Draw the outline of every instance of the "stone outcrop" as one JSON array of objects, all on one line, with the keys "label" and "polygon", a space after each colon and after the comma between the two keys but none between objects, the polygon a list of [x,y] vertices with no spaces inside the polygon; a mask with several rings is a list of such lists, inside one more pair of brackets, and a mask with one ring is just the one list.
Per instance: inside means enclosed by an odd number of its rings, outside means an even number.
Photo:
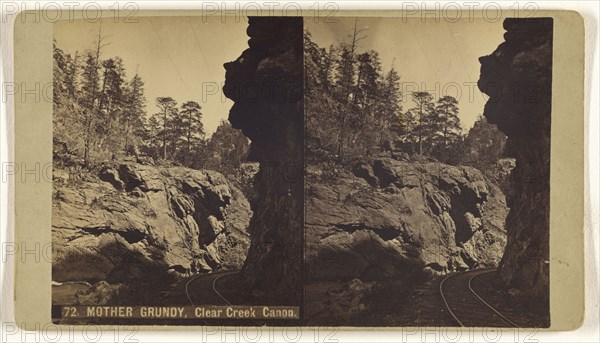
[{"label": "stone outcrop", "polygon": [[251,244],[242,272],[245,281],[262,303],[291,304],[301,304],[302,290],[303,207],[303,20],[299,17],[249,17],[247,31],[249,48],[245,50],[237,60],[225,64],[226,78],[224,94],[235,102],[229,114],[229,120],[234,128],[240,129],[251,141],[248,159],[260,163],[260,169],[255,177],[254,190],[256,197],[252,202],[253,215],[249,229]]},{"label": "stone outcrop", "polygon": [[550,145],[553,33],[553,18],[528,18],[524,19],[508,19],[504,20],[505,40],[494,52],[481,58],[481,75],[478,84],[480,89],[491,97],[485,107],[484,115],[490,123],[494,124],[509,137],[505,146],[505,155],[516,158],[516,166],[512,172],[508,203],[510,209],[507,219],[508,244],[499,268],[500,280],[506,288],[531,298],[541,307],[548,306],[549,286],[549,201]]},{"label": "stone outcrop", "polygon": [[432,275],[478,267],[492,267],[498,264],[506,243],[504,221],[507,211],[504,196],[498,187],[485,179],[482,173],[472,167],[452,166],[436,162],[399,161],[391,158],[375,158],[356,161],[352,172],[341,170],[335,175],[326,175],[320,168],[308,167],[306,198],[306,261],[310,279],[320,281],[325,280],[340,281],[356,279],[367,281],[408,278],[410,274],[423,271]]},{"label": "stone outcrop", "polygon": [[53,282],[79,282],[121,284],[143,280],[173,279],[191,274],[227,269],[240,269],[250,243],[246,230],[252,213],[248,202],[241,192],[217,172],[205,170],[194,170],[182,167],[160,168],[131,162],[127,163],[106,165],[100,169],[98,176],[78,173],[79,178],[75,179],[63,169],[54,169],[54,191],[52,223],[53,255]]}]

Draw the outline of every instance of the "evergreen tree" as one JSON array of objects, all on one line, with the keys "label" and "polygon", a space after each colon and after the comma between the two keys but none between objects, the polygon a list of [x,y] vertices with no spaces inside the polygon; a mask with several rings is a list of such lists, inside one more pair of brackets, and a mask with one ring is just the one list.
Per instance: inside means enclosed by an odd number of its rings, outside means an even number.
[{"label": "evergreen tree", "polygon": [[92,135],[95,130],[91,130],[94,127],[98,117],[98,111],[96,107],[97,93],[99,82],[99,68],[97,60],[91,52],[88,52],[82,73],[82,78],[83,82],[81,90],[81,95],[79,98],[79,102],[82,107],[82,113],[84,125],[84,165],[87,167],[89,163],[91,145],[94,137]]},{"label": "evergreen tree", "polygon": [[117,57],[108,59],[102,62],[103,70],[103,74],[102,87],[100,92],[99,107],[99,111],[101,118],[101,122],[97,129],[99,136],[99,147],[113,153],[119,151],[122,143],[121,132],[121,128],[118,124],[122,122],[123,106],[125,101],[124,94],[127,93],[125,81],[125,70],[121,59]]},{"label": "evergreen tree", "polygon": [[400,76],[394,68],[391,68],[389,72],[385,76],[382,83],[381,92],[381,97],[384,104],[384,110],[385,112],[384,117],[389,119],[391,131],[398,135],[403,134],[403,124],[401,120],[402,104],[401,106],[402,95],[400,83]]},{"label": "evergreen tree", "polygon": [[402,96],[400,85],[400,77],[397,71],[392,67],[389,72],[384,76],[379,87],[380,91],[381,105],[379,110],[380,112],[380,136],[378,144],[383,148],[393,150],[393,141],[398,139],[405,131],[405,123],[401,122],[402,110],[401,104]]},{"label": "evergreen tree", "polygon": [[354,89],[354,80],[355,76],[354,65],[354,56],[348,46],[344,46],[341,51],[339,58],[337,62],[337,66],[336,70],[338,77],[336,81],[336,85],[338,98],[342,103],[347,103],[350,99],[352,95],[352,89]]},{"label": "evergreen tree", "polygon": [[148,117],[143,128],[143,133],[142,138],[144,142],[142,146],[142,151],[153,158],[157,158],[161,157],[163,144],[162,135],[164,129],[162,124],[161,115],[160,113]]},{"label": "evergreen tree", "polygon": [[99,69],[96,60],[94,56],[90,51],[86,55],[86,59],[83,68],[81,77],[82,83],[79,100],[81,104],[85,109],[92,110],[95,105],[97,94],[96,94],[98,87],[100,77],[99,76]]},{"label": "evergreen tree", "polygon": [[328,50],[321,48],[311,40],[310,33],[306,32],[304,55],[305,59],[306,139],[308,150],[315,153],[308,158],[322,161],[335,159],[342,164],[347,157],[360,156],[373,153],[378,150],[401,151],[443,157],[441,152],[460,149],[463,140],[458,112],[458,103],[454,97],[441,97],[436,104],[432,95],[427,92],[415,92],[411,94],[414,106],[404,113],[402,106],[402,95],[399,72],[392,67],[384,75],[378,53],[374,50],[357,53],[358,42],[367,37],[360,33],[356,22],[348,43],[344,43],[337,47],[330,45]]},{"label": "evergreen tree", "polygon": [[370,51],[357,55],[358,65],[358,72],[354,102],[364,109],[371,108],[375,103],[379,101],[378,96],[380,91],[379,83],[381,76],[381,62],[380,64],[378,53],[374,51]]},{"label": "evergreen tree", "polygon": [[444,96],[438,100],[435,110],[437,122],[436,128],[440,133],[442,142],[440,142],[445,150],[449,145],[457,141],[461,136],[461,129],[460,120],[458,116],[458,102],[453,96]]},{"label": "evergreen tree", "polygon": [[358,68],[357,79],[354,94],[353,104],[356,108],[355,112],[357,116],[356,118],[350,118],[351,139],[354,147],[369,155],[373,149],[378,149],[380,146],[382,130],[385,130],[386,124],[383,111],[384,105],[381,96],[381,65],[379,59],[378,53],[374,51],[362,53],[357,56]]},{"label": "evergreen tree", "polygon": [[65,84],[66,72],[67,67],[67,63],[64,52],[56,46],[56,41],[53,44],[53,100],[55,105],[59,104],[64,97],[67,92]]},{"label": "evergreen tree", "polygon": [[322,55],[322,66],[320,75],[325,89],[330,90],[332,86],[333,82],[333,77],[335,60],[336,56],[336,50],[332,44],[331,44],[326,54],[324,52]]},{"label": "evergreen tree", "polygon": [[199,154],[201,146],[204,141],[205,137],[204,127],[202,121],[201,105],[194,101],[189,101],[184,103],[181,107],[178,118],[174,125],[175,127],[179,126],[181,128],[182,138],[184,145],[184,150],[182,150],[181,162],[186,166],[192,158],[192,153]]},{"label": "evergreen tree", "polygon": [[353,96],[352,91],[354,90],[355,74],[355,66],[356,52],[358,48],[358,43],[367,37],[363,33],[366,29],[358,29],[357,22],[358,24],[358,18],[355,19],[352,35],[350,37],[350,43],[343,45],[338,64],[338,78],[337,82],[340,99],[343,103],[350,101]]},{"label": "evergreen tree", "polygon": [[169,97],[158,97],[156,100],[156,104],[160,111],[159,113],[155,114],[160,117],[161,126],[161,130],[160,134],[162,138],[162,157],[165,161],[167,158],[167,146],[170,142],[174,151],[175,147],[174,136],[174,131],[171,127],[171,123],[174,117],[177,113],[177,108],[176,110],[177,102],[173,98]]},{"label": "evergreen tree", "polygon": [[431,128],[432,117],[434,114],[433,96],[427,92],[412,92],[412,99],[416,106],[410,110],[411,114],[415,118],[416,122],[411,133],[414,138],[415,136],[418,149],[418,154],[422,155],[424,151],[424,144],[431,138],[430,136],[432,131]]},{"label": "evergreen tree", "polygon": [[65,88],[67,92],[68,96],[71,100],[76,100],[78,86],[79,68],[80,70],[79,61],[79,54],[76,50],[74,57],[69,54],[67,56],[67,64],[65,72]]},{"label": "evergreen tree", "polygon": [[126,87],[125,102],[123,111],[124,141],[123,146],[125,151],[129,150],[130,145],[136,146],[138,144],[132,140],[132,136],[140,136],[144,134],[141,130],[143,129],[144,119],[146,114],[145,107],[146,100],[144,94],[144,83],[139,75],[136,73]]},{"label": "evergreen tree", "polygon": [[120,58],[111,59],[102,62],[103,69],[103,84],[102,88],[99,108],[109,115],[115,112],[121,104],[123,97],[124,69]]},{"label": "evergreen tree", "polygon": [[78,64],[79,57],[77,51],[74,58],[70,54],[65,52],[56,46],[56,41],[53,44],[53,96],[55,102],[70,102],[75,99],[78,82],[77,81],[79,65]]},{"label": "evergreen tree", "polygon": [[[334,70],[337,66],[337,62],[334,55],[331,61],[329,76],[327,81],[323,80],[322,76],[326,68],[323,62],[323,50],[318,47],[311,39],[310,34],[306,31],[305,38],[304,51],[305,99],[306,119],[305,117],[306,131],[305,140],[307,147],[307,151],[320,152],[311,155],[308,157],[325,158],[329,158],[329,155],[335,154],[340,143],[341,115],[341,104],[336,93],[335,85]],[[331,115],[322,115],[326,113]]]},{"label": "evergreen tree", "polygon": [[78,51],[73,56],[63,51],[54,44],[53,54],[54,60],[54,114],[53,118],[55,138],[83,156],[83,165],[87,167],[92,160],[91,156],[100,160],[106,160],[122,151],[135,152],[141,140],[149,136],[145,122],[145,100],[143,88],[144,84],[140,76],[136,74],[131,80],[127,81],[125,65],[119,56],[104,60],[100,59],[102,49],[106,44],[102,44],[103,38],[99,32],[96,50],[84,53],[82,64]]}]

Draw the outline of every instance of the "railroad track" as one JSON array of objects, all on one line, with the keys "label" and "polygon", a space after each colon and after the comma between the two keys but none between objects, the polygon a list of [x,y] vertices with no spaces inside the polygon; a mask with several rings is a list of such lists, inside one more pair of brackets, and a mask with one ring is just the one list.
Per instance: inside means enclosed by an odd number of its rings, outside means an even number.
[{"label": "railroad track", "polygon": [[[214,305],[222,305],[220,304],[233,305],[217,290],[217,283],[221,278],[238,273],[240,271],[228,271],[226,272],[219,272],[208,274],[198,275],[189,279],[185,285],[185,293],[191,305],[196,305],[200,304],[207,305],[207,304]],[[191,292],[191,288],[195,288],[193,293],[199,293],[203,295],[204,299],[202,299],[195,304],[192,298]],[[191,287],[192,284],[195,287]],[[201,281],[203,282],[196,282]]]},{"label": "railroad track", "polygon": [[450,274],[442,280],[439,286],[439,292],[448,311],[455,321],[462,327],[514,327],[518,328],[519,326],[497,310],[482,298],[472,287],[472,282],[474,278],[484,274],[493,272],[495,270],[479,270]]}]

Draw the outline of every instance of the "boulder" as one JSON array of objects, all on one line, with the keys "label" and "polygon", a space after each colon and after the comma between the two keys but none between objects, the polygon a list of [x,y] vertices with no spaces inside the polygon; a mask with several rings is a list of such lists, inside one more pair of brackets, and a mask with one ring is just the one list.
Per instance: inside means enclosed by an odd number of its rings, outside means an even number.
[{"label": "boulder", "polygon": [[75,294],[76,299],[77,299],[76,303],[79,305],[109,305],[112,300],[119,295],[119,291],[124,286],[120,284],[111,285],[105,281],[100,281],[92,286],[85,290],[79,291]]},{"label": "boulder", "polygon": [[53,250],[52,279],[57,282],[74,281],[94,283],[101,282],[126,284],[131,281],[150,280],[163,277],[168,278],[223,269],[240,269],[250,243],[246,230],[252,214],[249,203],[240,191],[217,172],[206,170],[194,170],[181,167],[161,168],[129,162],[102,166],[97,177],[89,176],[77,185],[55,184],[52,212],[52,230]]},{"label": "boulder", "polygon": [[[365,281],[393,279],[401,279],[413,272],[428,269],[442,273],[478,267],[495,267],[501,257],[506,241],[504,218],[508,211],[503,194],[497,186],[486,180],[481,172],[471,167],[451,166],[436,162],[399,161],[389,158],[376,158],[357,161],[351,172],[342,170],[337,177],[323,179],[308,168],[306,200],[306,261],[310,279],[335,281],[358,279]],[[379,181],[377,186],[373,186],[375,178]]]}]

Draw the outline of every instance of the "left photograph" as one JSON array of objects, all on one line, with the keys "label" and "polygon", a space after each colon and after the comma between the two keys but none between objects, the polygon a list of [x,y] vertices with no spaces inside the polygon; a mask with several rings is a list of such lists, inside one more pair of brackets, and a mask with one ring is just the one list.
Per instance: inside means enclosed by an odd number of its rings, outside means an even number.
[{"label": "left photograph", "polygon": [[302,317],[303,195],[303,46],[302,17],[229,18],[198,16],[143,16],[127,22],[72,20],[54,23],[53,70],[52,315],[57,324],[230,325],[297,325]]}]

